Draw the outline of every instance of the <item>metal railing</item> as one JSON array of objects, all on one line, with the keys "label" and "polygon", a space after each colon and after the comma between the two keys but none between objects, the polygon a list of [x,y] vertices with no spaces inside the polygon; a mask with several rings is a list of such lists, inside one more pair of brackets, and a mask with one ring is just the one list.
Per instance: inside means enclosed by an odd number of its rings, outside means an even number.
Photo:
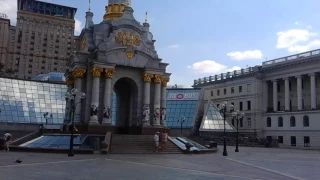
[{"label": "metal railing", "polygon": [[234,72],[220,73],[222,74],[207,77],[201,78],[194,80],[194,85],[198,85],[207,83],[212,82],[219,81],[236,77],[240,76],[254,73],[259,71],[261,67],[262,66],[257,66],[253,67],[249,67],[245,69],[237,70],[232,71]]},{"label": "metal railing", "polygon": [[316,55],[320,56],[320,49],[315,50],[311,51],[310,51],[297,54],[289,56],[284,57],[271,60],[267,61],[265,61],[262,63],[262,67],[278,63],[286,61],[288,61],[296,59],[309,57],[314,56],[318,56]]}]

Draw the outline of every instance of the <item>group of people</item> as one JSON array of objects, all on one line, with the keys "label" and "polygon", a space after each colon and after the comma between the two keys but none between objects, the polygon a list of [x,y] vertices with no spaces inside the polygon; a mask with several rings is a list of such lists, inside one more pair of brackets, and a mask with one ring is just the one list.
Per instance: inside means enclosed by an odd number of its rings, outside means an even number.
[{"label": "group of people", "polygon": [[160,130],[160,132],[156,132],[155,136],[154,134],[155,150],[153,150],[157,153],[160,151],[158,150],[165,149],[166,149],[166,146],[168,138],[168,134],[166,130]]},{"label": "group of people", "polygon": [[9,142],[13,141],[12,140],[12,135],[9,133],[5,133],[3,137],[0,138],[0,147],[5,151],[9,151]]}]

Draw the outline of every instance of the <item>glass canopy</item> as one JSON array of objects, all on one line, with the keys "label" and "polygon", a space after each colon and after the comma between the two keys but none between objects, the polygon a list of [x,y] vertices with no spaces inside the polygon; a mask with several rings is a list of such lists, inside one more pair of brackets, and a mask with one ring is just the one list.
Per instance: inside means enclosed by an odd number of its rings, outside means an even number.
[{"label": "glass canopy", "polygon": [[[222,116],[221,115],[219,110],[213,102],[209,100],[207,105],[205,111],[199,131],[223,131],[224,129],[224,121]],[[226,121],[225,124],[226,131],[233,131],[236,129]]]}]

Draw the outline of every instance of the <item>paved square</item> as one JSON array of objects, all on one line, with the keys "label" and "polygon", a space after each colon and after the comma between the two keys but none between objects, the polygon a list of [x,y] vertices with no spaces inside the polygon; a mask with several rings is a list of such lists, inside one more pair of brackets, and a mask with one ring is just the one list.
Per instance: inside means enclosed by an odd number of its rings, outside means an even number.
[{"label": "paved square", "polygon": [[[43,179],[50,180],[59,179],[96,180],[101,179],[124,180],[128,179],[132,180],[136,179],[169,180],[180,180],[228,179],[233,180],[240,179],[268,179],[272,180],[279,179],[283,180],[298,179],[318,179],[320,176],[320,151],[315,151],[280,149],[250,148],[240,147],[240,153],[234,153],[234,147],[228,147],[229,157],[223,157],[221,151],[215,154],[209,154],[187,155],[182,154],[178,155],[161,155],[157,154],[151,155],[116,155],[112,154],[108,155],[77,155],[71,158],[64,154],[19,153],[15,152],[0,152],[0,179],[11,180],[38,180]],[[19,157],[22,161],[21,165],[14,162]]]}]

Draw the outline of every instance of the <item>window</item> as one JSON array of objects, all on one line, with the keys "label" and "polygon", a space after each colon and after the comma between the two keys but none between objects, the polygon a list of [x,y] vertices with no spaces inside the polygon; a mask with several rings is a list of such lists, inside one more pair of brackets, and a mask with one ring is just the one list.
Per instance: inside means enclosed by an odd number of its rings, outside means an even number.
[{"label": "window", "polygon": [[243,92],[242,91],[242,86],[239,86],[239,93]]},{"label": "window", "polygon": [[296,137],[295,136],[291,136],[291,146],[296,146]]},{"label": "window", "polygon": [[291,85],[291,81],[289,79],[289,91],[291,91],[292,87]]},{"label": "window", "polygon": [[[283,119],[284,118],[280,117],[278,119],[278,127],[283,127]],[[271,127],[271,126],[270,125],[270,127]]]},{"label": "window", "polygon": [[231,94],[235,93],[234,92],[234,87],[231,87]]},{"label": "window", "polygon": [[271,127],[271,118],[269,116],[267,119],[267,127]]},{"label": "window", "polygon": [[221,104],[217,104],[216,107],[219,108],[219,105]]},{"label": "window", "polygon": [[225,87],[224,91],[224,95],[226,95],[227,89]]},{"label": "window", "polygon": [[304,82],[302,78],[301,83],[302,89],[304,89]]},{"label": "window", "polygon": [[302,109],[304,109],[304,99],[302,99]]},{"label": "window", "polygon": [[243,102],[240,102],[239,105],[239,110],[242,111],[243,109]]},{"label": "window", "polygon": [[248,127],[251,127],[251,118],[249,118],[247,119],[248,125]]},{"label": "window", "polygon": [[280,111],[281,109],[281,104],[279,100],[278,102],[277,111]]},{"label": "window", "polygon": [[217,90],[217,96],[221,95],[220,94],[220,90]]},{"label": "window", "polygon": [[213,91],[211,91],[211,96],[213,96]]},{"label": "window", "polygon": [[296,125],[295,117],[293,116],[291,116],[290,119],[290,127],[295,127]]},{"label": "window", "polygon": [[281,84],[277,83],[277,92],[280,92],[280,85]]},{"label": "window", "polygon": [[308,136],[304,136],[304,147],[310,147],[310,137]]},{"label": "window", "polygon": [[309,127],[309,118],[306,114],[303,118],[303,126],[305,127]]},{"label": "window", "polygon": [[235,120],[234,119],[236,118],[232,118],[232,124],[234,127]]},{"label": "window", "polygon": [[231,102],[231,103],[234,108],[234,102]]},{"label": "window", "polygon": [[247,101],[247,110],[251,110],[251,101]]},{"label": "window", "polygon": [[240,127],[243,127],[243,118],[240,118]]},{"label": "window", "polygon": [[283,136],[278,136],[278,143],[283,143]]}]

